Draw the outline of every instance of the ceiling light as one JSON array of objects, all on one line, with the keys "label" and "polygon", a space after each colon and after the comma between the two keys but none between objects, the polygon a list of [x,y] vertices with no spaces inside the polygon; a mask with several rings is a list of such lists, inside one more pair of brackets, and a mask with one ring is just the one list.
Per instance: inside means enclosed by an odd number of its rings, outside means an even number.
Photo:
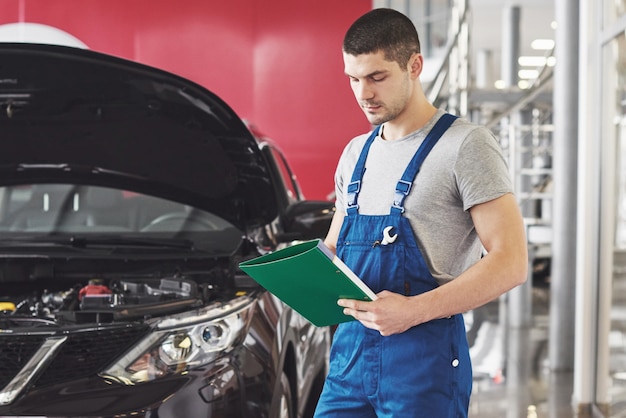
[{"label": "ceiling light", "polygon": [[536,70],[528,69],[523,69],[518,72],[518,75],[520,79],[526,79],[524,80],[532,79],[536,79],[540,73]]},{"label": "ceiling light", "polygon": [[506,83],[503,81],[505,80],[498,80],[494,82],[494,87],[497,89],[501,90],[506,88]]},{"label": "ceiling light", "polygon": [[521,56],[518,58],[518,62],[520,66],[542,67],[546,65],[547,60],[546,57],[542,56]]},{"label": "ceiling light", "polygon": [[531,48],[535,50],[550,50],[554,48],[555,44],[554,40],[550,39],[536,39],[531,42]]}]

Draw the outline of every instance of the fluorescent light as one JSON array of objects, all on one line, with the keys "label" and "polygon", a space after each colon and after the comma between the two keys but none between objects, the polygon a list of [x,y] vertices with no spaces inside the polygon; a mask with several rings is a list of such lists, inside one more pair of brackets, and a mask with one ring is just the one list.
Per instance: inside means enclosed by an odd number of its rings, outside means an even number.
[{"label": "fluorescent light", "polygon": [[518,87],[523,90],[526,89],[528,89],[530,86],[530,84],[528,80],[520,80],[518,83]]},{"label": "fluorescent light", "polygon": [[545,66],[547,61],[546,57],[542,56],[521,56],[518,58],[518,62],[520,66],[541,67]]},{"label": "fluorescent light", "polygon": [[494,82],[494,86],[495,88],[500,90],[505,88],[506,86],[504,80],[497,80]]},{"label": "fluorescent light", "polygon": [[531,48],[535,50],[550,50],[554,48],[555,44],[554,40],[550,39],[536,39],[531,42]]},{"label": "fluorescent light", "polygon": [[528,69],[522,69],[524,70],[519,70],[518,75],[520,79],[527,79],[525,80],[532,79],[536,79],[540,73],[536,70]]}]

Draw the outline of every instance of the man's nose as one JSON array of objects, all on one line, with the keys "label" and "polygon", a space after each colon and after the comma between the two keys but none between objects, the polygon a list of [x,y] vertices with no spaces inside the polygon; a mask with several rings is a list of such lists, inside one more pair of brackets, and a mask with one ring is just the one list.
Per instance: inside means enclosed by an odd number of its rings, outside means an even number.
[{"label": "man's nose", "polygon": [[361,101],[366,100],[370,100],[374,97],[374,93],[372,89],[368,86],[368,83],[361,82],[363,83],[361,83],[356,84],[354,92],[357,99],[357,100]]}]

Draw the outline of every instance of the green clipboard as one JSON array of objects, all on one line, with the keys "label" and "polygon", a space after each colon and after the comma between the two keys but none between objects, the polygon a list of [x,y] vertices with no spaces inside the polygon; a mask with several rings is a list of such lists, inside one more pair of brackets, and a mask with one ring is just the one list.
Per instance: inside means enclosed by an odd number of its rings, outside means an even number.
[{"label": "green clipboard", "polygon": [[257,282],[316,326],[321,327],[354,320],[352,316],[343,314],[343,308],[337,305],[337,300],[341,298],[370,301],[376,299],[376,295],[319,239],[296,244],[241,263],[239,267]]}]

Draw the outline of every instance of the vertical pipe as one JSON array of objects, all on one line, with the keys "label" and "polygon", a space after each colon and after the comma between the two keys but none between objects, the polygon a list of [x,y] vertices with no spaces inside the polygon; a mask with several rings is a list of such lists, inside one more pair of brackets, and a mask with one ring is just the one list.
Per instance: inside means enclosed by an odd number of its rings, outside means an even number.
[{"label": "vertical pipe", "polygon": [[[579,36],[580,47],[579,74],[580,96],[578,112],[578,155],[579,167],[578,172],[577,223],[576,291],[575,344],[573,398],[578,413],[591,412],[591,404],[595,401],[596,355],[596,340],[599,249],[599,240],[598,227],[600,222],[599,207],[600,163],[598,140],[601,136],[601,130],[599,126],[601,97],[600,68],[600,49],[597,37],[601,29],[598,2],[594,0],[579,0],[580,31]],[[567,8],[568,0],[557,0],[558,10]]]},{"label": "vertical pipe", "polygon": [[432,12],[432,0],[425,0],[424,3],[424,15],[426,19],[425,30],[425,37],[424,42],[422,42],[423,55],[426,57],[431,57],[433,54],[433,39],[432,35],[433,31]]},{"label": "vertical pipe", "polygon": [[488,49],[479,49],[476,54],[476,74],[475,85],[477,89],[481,89],[492,88],[494,82],[493,78],[492,63],[492,51]]},{"label": "vertical pipe", "polygon": [[[523,284],[514,288],[509,291],[509,324],[508,322],[509,332],[514,332],[520,329],[529,329],[532,324],[532,264],[529,264],[529,275],[527,281]],[[530,248],[531,261],[533,257],[533,250]]]},{"label": "vertical pipe", "polygon": [[[521,176],[520,173],[523,161],[527,159],[528,150],[531,139],[523,135],[521,127],[528,123],[525,113],[520,111],[513,114],[509,117],[509,154],[509,165],[510,175],[514,182],[514,189],[519,192],[527,190],[529,182],[527,176]],[[507,332],[522,328],[529,328],[532,323],[532,269],[529,267],[529,276],[526,282],[508,292],[509,309],[508,322],[507,326],[510,328]],[[529,248],[529,263],[532,261],[534,251]],[[526,211],[522,210],[524,216]]]},{"label": "vertical pipe", "polygon": [[[448,97],[447,108],[449,112],[461,116],[465,116],[460,113],[459,102],[460,61],[459,46],[460,37],[457,41],[449,56],[448,67]],[[459,6],[460,0],[454,0],[454,6],[451,10],[451,18],[449,22],[448,33],[448,38],[453,39],[461,29],[460,25],[461,11]]]},{"label": "vertical pipe", "polygon": [[[618,151],[617,142],[615,115],[615,110],[607,107],[615,107],[615,97],[614,86],[618,85],[616,70],[607,66],[608,62],[603,59],[603,63],[600,67],[603,83],[602,94],[609,97],[602,97],[600,108],[602,117],[597,121],[601,127],[600,162],[600,206],[599,211],[600,215],[599,230],[600,234],[599,251],[597,312],[596,331],[596,356],[595,399],[594,404],[602,411],[609,411],[611,403],[611,385],[610,368],[611,348],[609,340],[613,307],[613,273],[614,265],[617,199],[616,192],[618,188],[616,171],[618,170],[616,156]],[[602,51],[601,56],[605,54],[605,45],[603,45],[598,48]]]},{"label": "vertical pipe", "polygon": [[464,117],[468,117],[469,101],[469,93],[468,91],[470,83],[470,65],[469,61],[470,45],[470,27],[468,21],[466,11],[469,9],[468,0],[460,0],[459,3],[461,24],[460,31],[460,35],[458,39],[458,50],[460,57],[460,76],[459,85],[460,89],[459,96],[460,94],[459,103],[460,115]]},{"label": "vertical pipe", "polygon": [[503,16],[503,20],[501,62],[501,78],[504,83],[506,88],[516,87],[518,80],[518,60],[520,53],[520,20],[521,12],[519,6],[511,6],[504,9]]},{"label": "vertical pipe", "polygon": [[528,354],[533,350],[533,343],[530,337],[531,331],[528,327],[524,329],[515,329],[508,332],[506,370],[506,395],[507,409],[506,418],[525,418],[531,416],[528,412],[528,407],[534,403],[529,389],[529,385],[531,381],[533,368],[532,359]]},{"label": "vertical pipe", "polygon": [[553,178],[554,184],[553,207],[553,227],[549,351],[550,368],[555,371],[572,371],[574,364],[575,305],[571,302],[575,300],[576,290],[575,282],[576,274],[576,228],[577,206],[578,132],[576,123],[578,111],[579,13],[578,7],[574,7],[571,0],[557,0],[555,4],[555,16],[558,23],[555,42],[556,62],[554,80],[553,105],[554,119],[553,150]]}]

